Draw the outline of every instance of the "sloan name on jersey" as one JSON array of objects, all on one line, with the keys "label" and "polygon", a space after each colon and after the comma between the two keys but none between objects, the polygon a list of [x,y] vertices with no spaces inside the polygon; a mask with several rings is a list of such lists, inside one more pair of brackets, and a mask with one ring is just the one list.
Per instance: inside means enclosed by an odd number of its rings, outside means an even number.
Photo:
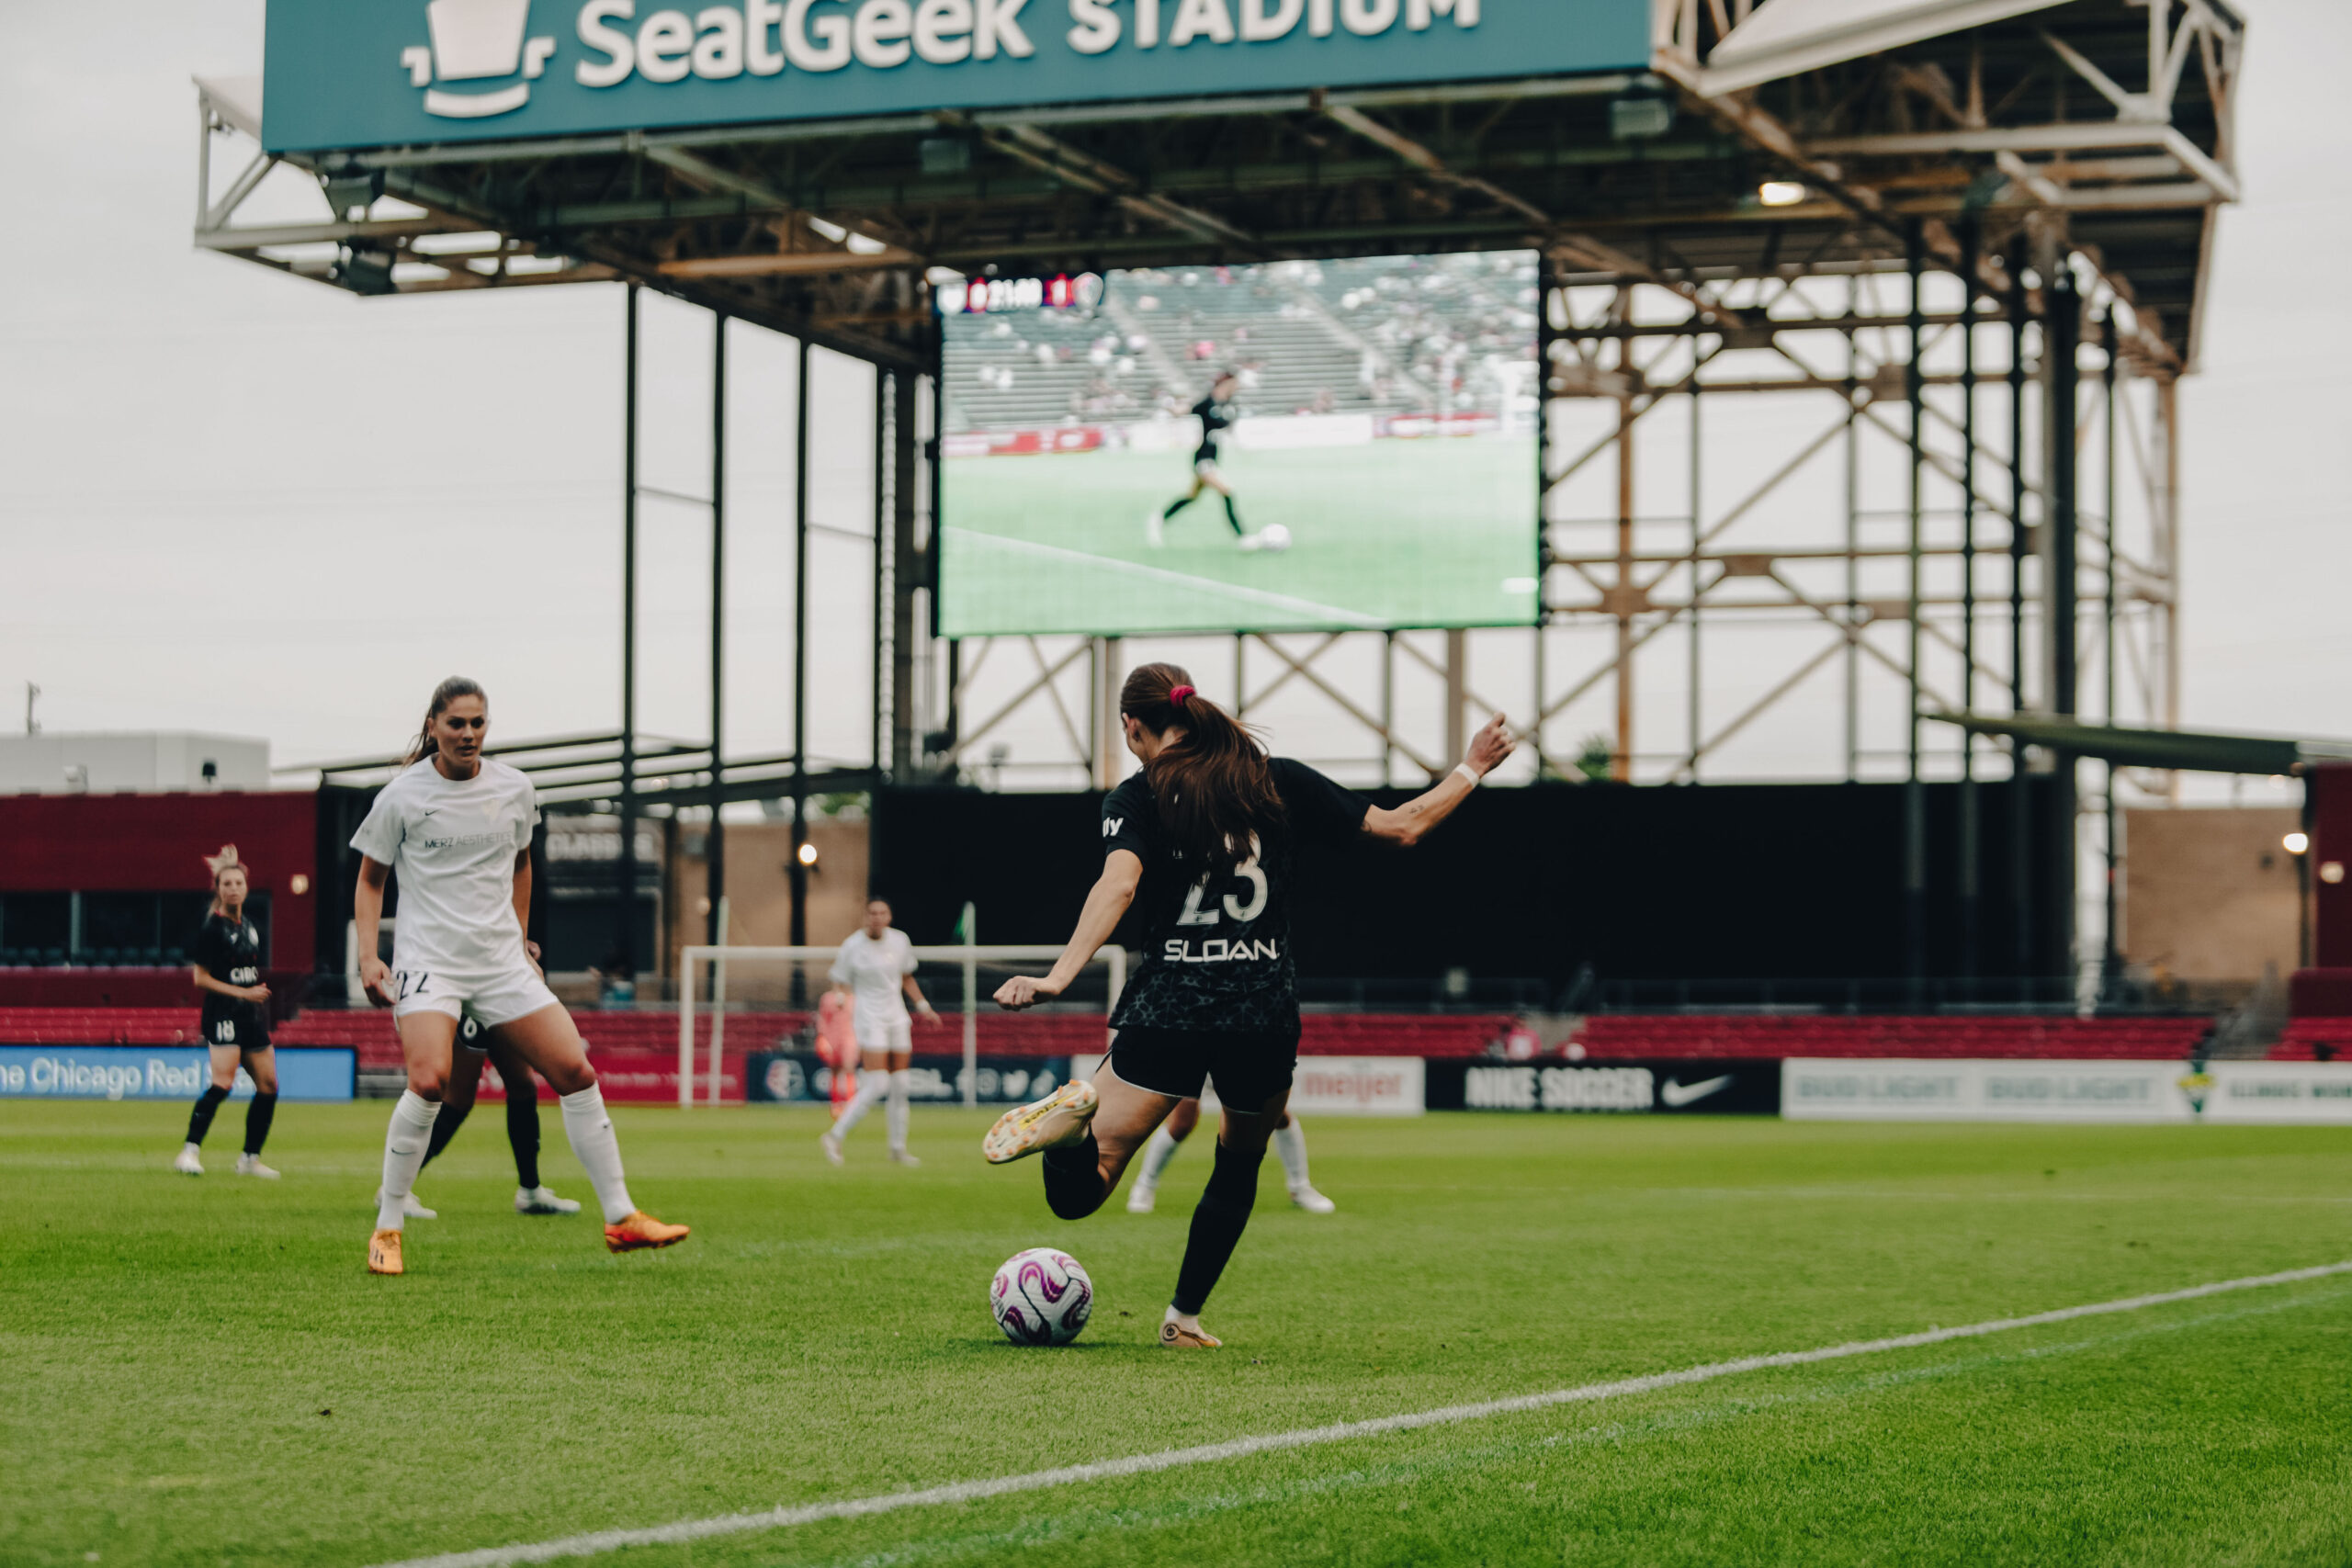
[{"label": "sloan name on jersey", "polygon": [[1279,961],[1281,955],[1278,944],[1272,941],[1207,939],[1201,942],[1196,952],[1191,939],[1171,938],[1164,941],[1161,956],[1164,963],[1209,964],[1238,962]]}]

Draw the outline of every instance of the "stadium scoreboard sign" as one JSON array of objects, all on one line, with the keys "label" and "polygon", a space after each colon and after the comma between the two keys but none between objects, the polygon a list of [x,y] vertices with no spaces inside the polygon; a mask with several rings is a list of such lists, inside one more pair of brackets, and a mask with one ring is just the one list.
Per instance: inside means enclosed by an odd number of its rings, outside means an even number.
[{"label": "stadium scoreboard sign", "polygon": [[1645,68],[1649,61],[1649,0],[755,0],[675,9],[657,0],[267,0],[263,140],[271,152],[316,151],[985,107],[1560,74]]}]

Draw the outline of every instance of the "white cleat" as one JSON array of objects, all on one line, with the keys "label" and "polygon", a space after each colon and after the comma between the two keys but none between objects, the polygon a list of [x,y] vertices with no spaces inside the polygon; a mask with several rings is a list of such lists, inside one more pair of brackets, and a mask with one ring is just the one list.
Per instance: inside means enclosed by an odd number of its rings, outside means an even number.
[{"label": "white cleat", "polygon": [[173,1160],[173,1168],[179,1173],[194,1177],[199,1177],[205,1174],[196,1145],[187,1145]]},{"label": "white cleat", "polygon": [[240,1155],[234,1168],[235,1174],[242,1177],[250,1177],[266,1179],[277,1179],[281,1177],[278,1171],[264,1164],[256,1155]]},{"label": "white cleat", "polygon": [[1336,1212],[1337,1203],[1310,1186],[1290,1188],[1290,1197],[1295,1206],[1314,1214],[1329,1214]]},{"label": "white cleat", "polygon": [[989,1164],[1004,1164],[1046,1149],[1081,1143],[1087,1137],[1091,1121],[1099,1107],[1099,1097],[1090,1082],[1074,1080],[1065,1083],[1041,1100],[1005,1111],[983,1139],[983,1156]]},{"label": "white cleat", "polygon": [[1146,537],[1148,547],[1158,549],[1164,547],[1164,520],[1161,513],[1156,509],[1148,513],[1146,526]]},{"label": "white cleat", "polygon": [[891,1149],[888,1156],[893,1162],[910,1167],[918,1167],[922,1163],[921,1159],[905,1149]]},{"label": "white cleat", "polygon": [[1238,548],[1246,553],[1261,551],[1266,547],[1266,541],[1262,533],[1252,533],[1239,536],[1236,542]]},{"label": "white cleat", "polygon": [[840,1167],[845,1164],[841,1138],[829,1132],[820,1135],[820,1144],[825,1156],[831,1165]]},{"label": "white cleat", "polygon": [[[437,1212],[423,1205],[413,1191],[403,1199],[401,1212],[405,1218],[425,1220],[437,1219]],[[379,1211],[383,1198],[383,1190],[379,1187],[373,1201]]]},{"label": "white cleat", "polygon": [[1156,1186],[1137,1181],[1131,1186],[1126,1203],[1126,1212],[1135,1214],[1148,1214],[1156,1210]]},{"label": "white cleat", "polygon": [[578,1213],[582,1208],[579,1201],[560,1197],[549,1189],[543,1185],[533,1189],[517,1188],[514,1199],[514,1210],[520,1214],[552,1215]]}]

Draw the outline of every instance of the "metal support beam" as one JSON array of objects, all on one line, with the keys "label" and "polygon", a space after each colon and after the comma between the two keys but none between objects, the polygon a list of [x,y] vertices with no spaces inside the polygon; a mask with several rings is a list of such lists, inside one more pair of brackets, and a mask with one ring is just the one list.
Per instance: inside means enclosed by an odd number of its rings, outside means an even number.
[{"label": "metal support beam", "polygon": [[[2078,714],[2079,390],[2078,352],[2082,302],[2063,255],[2054,266],[2055,287],[2048,289],[2043,373],[2046,386],[2047,554],[2044,600],[2046,663],[2050,671],[2049,713],[2069,718]],[[2047,878],[2045,972],[2073,974],[2075,962],[2078,758],[2061,750],[2049,797],[2041,852]]]},{"label": "metal support beam", "polygon": [[[797,342],[797,371],[794,423],[794,512],[795,543],[793,643],[793,766],[789,876],[790,901],[789,944],[807,945],[808,867],[801,853],[807,841],[809,663],[810,562],[809,463],[812,390],[810,343],[805,337]],[[793,966],[792,1000],[795,1006],[806,1005],[805,981],[800,965]]]},{"label": "metal support beam", "polygon": [[[1958,275],[1963,288],[1961,326],[1963,474],[1962,491],[1962,701],[1964,710],[1974,711],[1977,698],[1976,469],[1977,342],[1976,319],[1981,227],[1973,215],[1961,225],[1962,261]],[[1958,973],[1962,979],[1974,979],[1980,972],[1981,903],[1981,803],[1977,779],[1974,735],[1962,735],[1958,863],[1960,920]]]},{"label": "metal support beam", "polygon": [[615,949],[621,958],[618,973],[633,973],[637,965],[635,919],[637,897],[636,822],[637,662],[639,344],[639,288],[632,282],[625,293],[624,483],[621,655],[622,679],[619,754],[619,842],[616,863]]},{"label": "metal support beam", "polygon": [[709,699],[710,761],[709,765],[710,817],[707,838],[707,940],[712,946],[724,945],[729,938],[721,924],[722,901],[726,895],[725,830],[721,809],[725,800],[724,741],[727,447],[727,347],[729,318],[721,313],[714,317],[712,403]]},{"label": "metal support beam", "polygon": [[1925,800],[1921,750],[1922,624],[1926,407],[1921,362],[1925,348],[1923,293],[1925,273],[1924,236],[1919,220],[1907,224],[1906,245],[1909,324],[1905,371],[1909,416],[1907,622],[1906,771],[1904,794],[1903,840],[1906,976],[1917,986],[1927,975],[1927,883]]}]

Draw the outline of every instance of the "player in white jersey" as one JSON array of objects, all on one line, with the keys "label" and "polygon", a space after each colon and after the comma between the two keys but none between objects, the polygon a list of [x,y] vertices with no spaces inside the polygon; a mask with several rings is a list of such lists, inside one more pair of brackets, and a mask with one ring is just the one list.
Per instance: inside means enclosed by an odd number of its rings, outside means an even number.
[{"label": "player in white jersey", "polygon": [[869,900],[865,924],[841,945],[830,976],[833,987],[852,1003],[854,1030],[860,1050],[862,1069],[860,1092],[820,1142],[829,1160],[837,1165],[843,1163],[842,1139],[874,1106],[887,1099],[886,1123],[890,1158],[910,1166],[921,1162],[907,1150],[911,1043],[909,1001],[927,1022],[939,1021],[913,977],[917,965],[909,938],[892,926],[892,911],[887,900]]},{"label": "player in white jersey", "polygon": [[[689,1233],[639,1211],[628,1195],[615,1134],[578,1030],[546,984],[525,931],[531,886],[530,840],[538,818],[533,785],[518,770],[481,756],[488,721],[486,698],[478,683],[454,677],[437,687],[407,767],[381,790],[351,844],[363,854],[354,905],[363,984],[374,1002],[391,1007],[406,1065],[407,1087],[391,1115],[368,1268],[374,1273],[401,1274],[403,1213],[450,1077],[459,1021],[469,1015],[535,1068],[557,1092],[571,1146],[588,1174],[605,1213],[606,1245],[615,1252],[673,1245]],[[397,870],[401,896],[390,966],[376,956],[386,882]]]}]

